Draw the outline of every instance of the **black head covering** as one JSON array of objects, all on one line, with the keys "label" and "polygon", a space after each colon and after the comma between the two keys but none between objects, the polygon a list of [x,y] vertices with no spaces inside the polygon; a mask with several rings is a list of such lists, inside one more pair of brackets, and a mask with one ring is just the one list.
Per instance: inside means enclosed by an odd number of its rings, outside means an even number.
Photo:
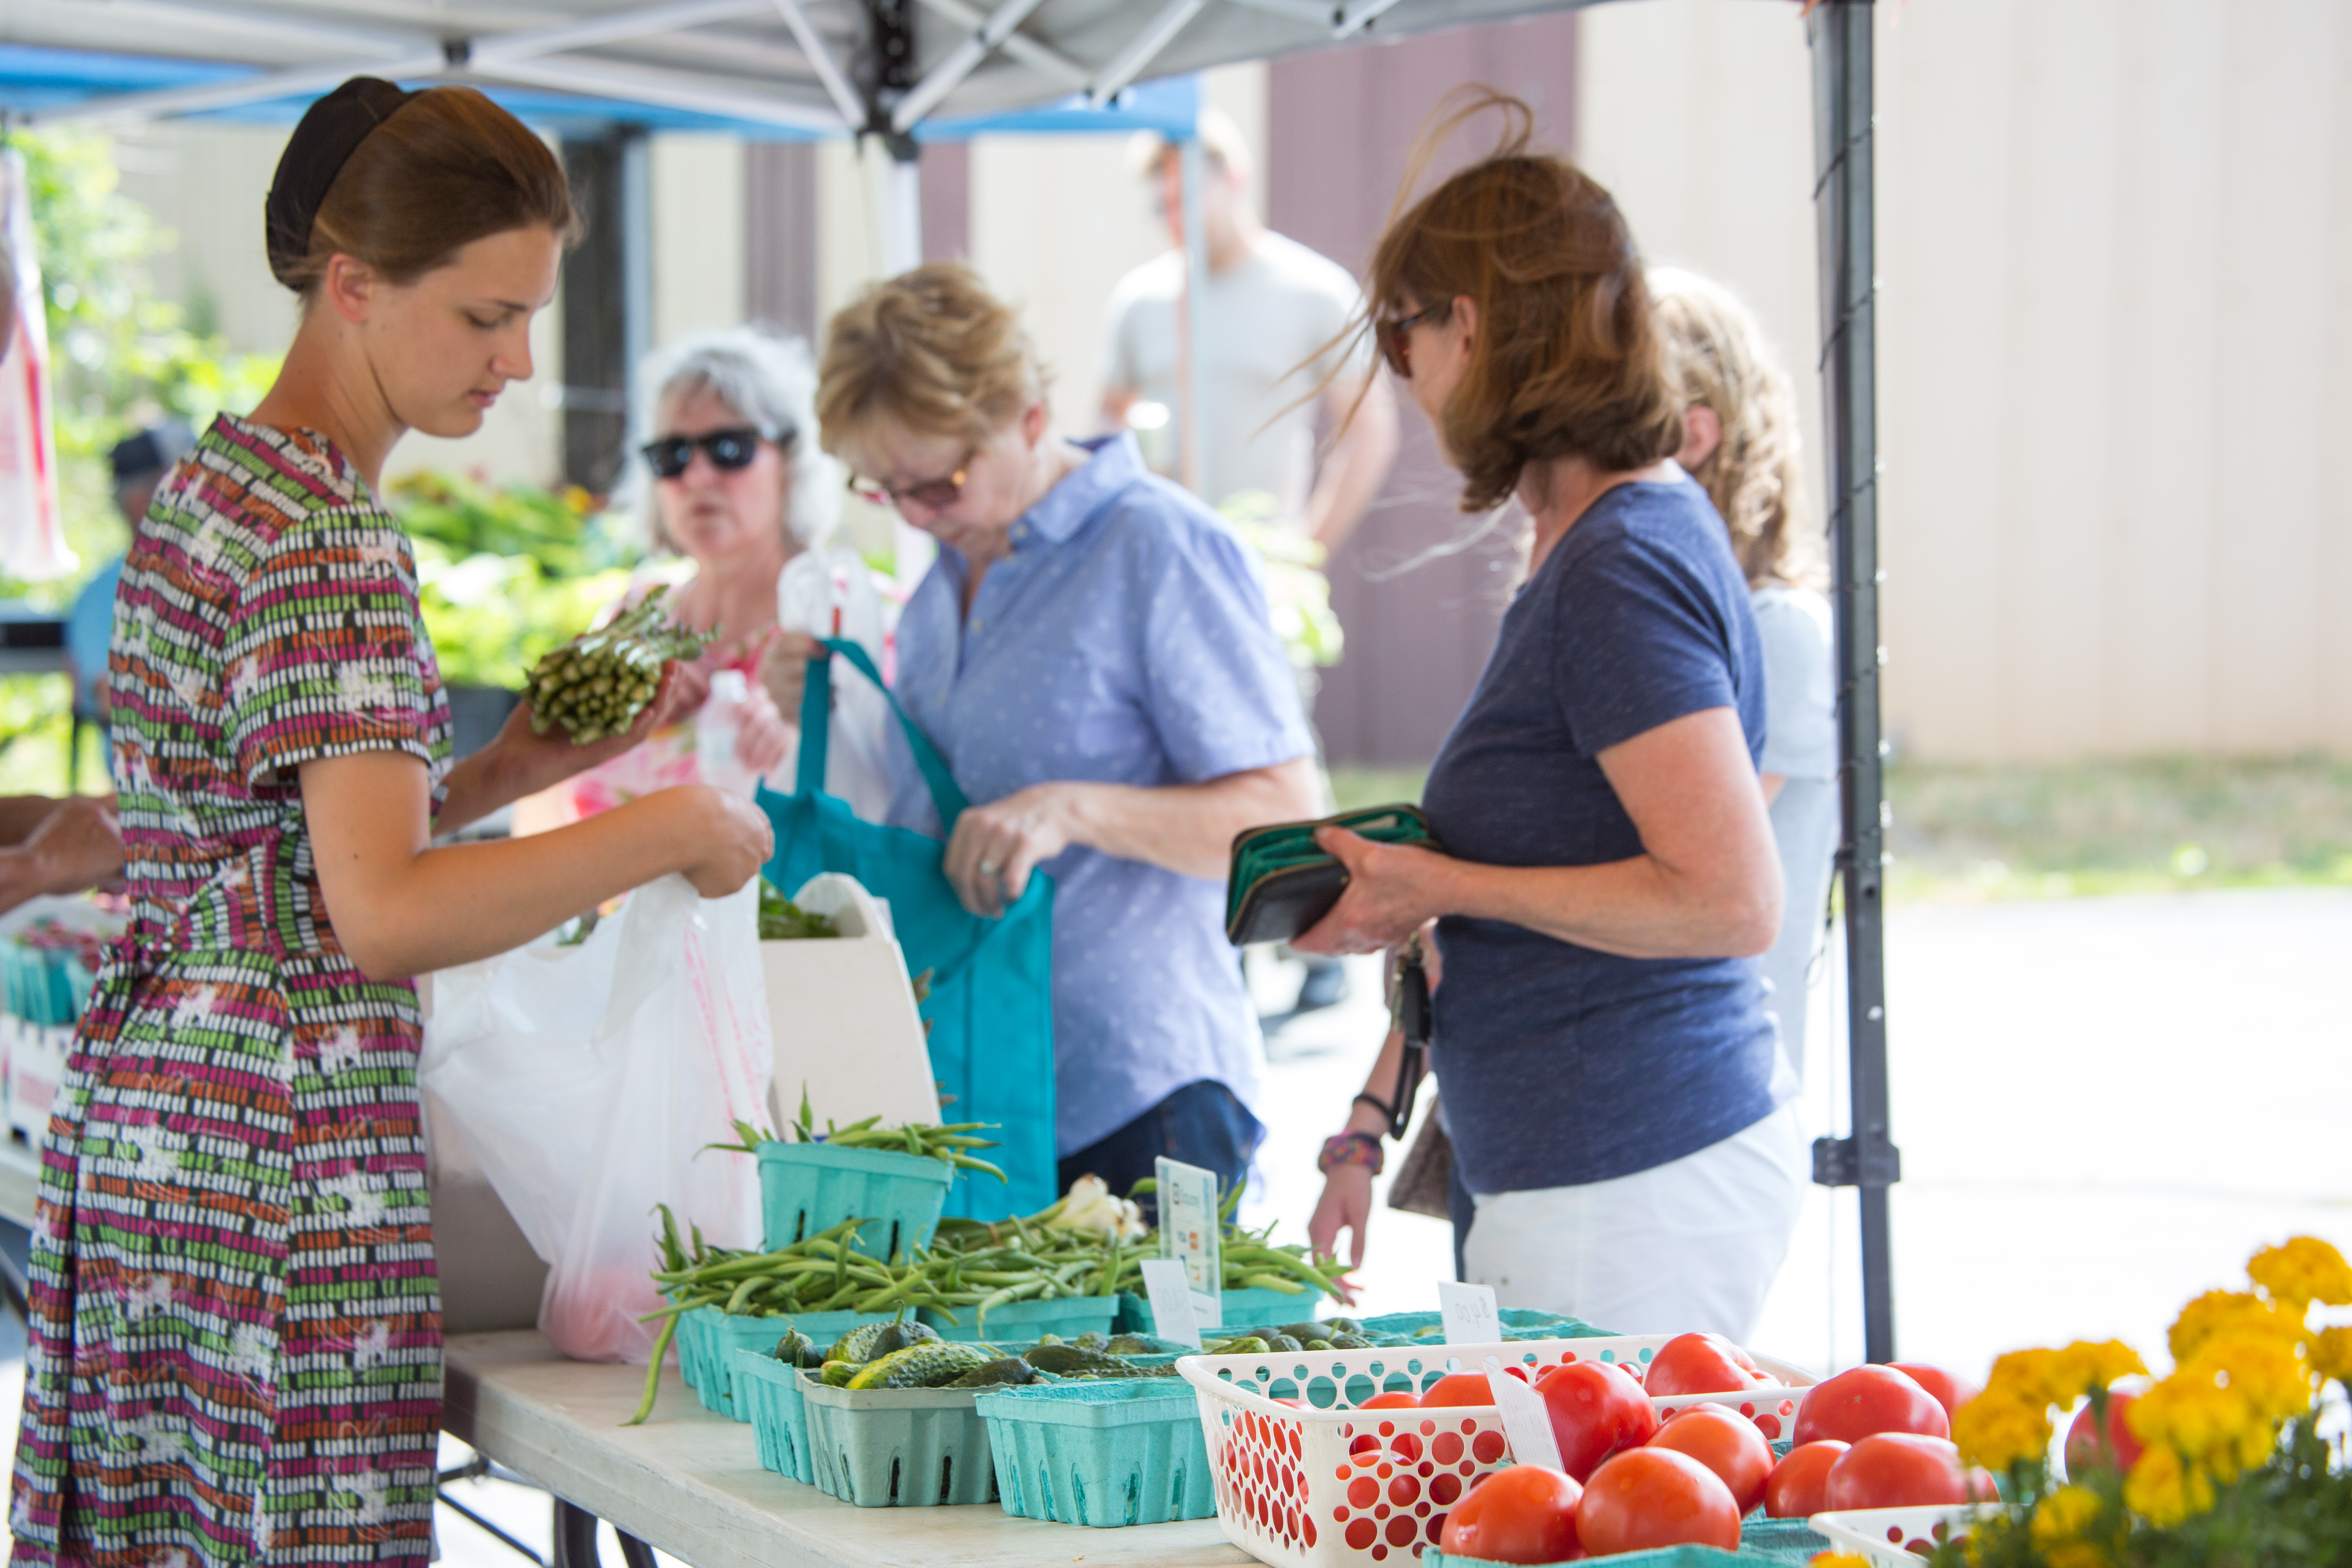
[{"label": "black head covering", "polygon": [[266,249],[273,276],[290,288],[297,286],[291,274],[309,249],[314,221],[332,183],[359,144],[382,122],[417,94],[380,79],[355,76],[313,103],[298,124],[279,161],[266,203]]},{"label": "black head covering", "polygon": [[176,418],[167,418],[141,429],[117,444],[109,454],[113,480],[118,485],[167,471],[194,443],[194,435],[186,423]]}]

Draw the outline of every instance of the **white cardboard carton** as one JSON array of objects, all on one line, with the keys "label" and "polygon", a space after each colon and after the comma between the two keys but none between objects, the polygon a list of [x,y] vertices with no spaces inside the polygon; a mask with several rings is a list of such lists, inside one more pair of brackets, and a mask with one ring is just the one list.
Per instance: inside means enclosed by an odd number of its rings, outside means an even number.
[{"label": "white cardboard carton", "polygon": [[879,1114],[884,1125],[942,1121],[923,1029],[903,955],[892,931],[887,905],[848,875],[828,873],[814,878],[792,896],[801,908],[832,918],[842,934],[838,938],[766,942],[759,944],[774,1041],[773,1096],[779,1128],[797,1115],[803,1085],[818,1128],[829,1119],[843,1125]]}]

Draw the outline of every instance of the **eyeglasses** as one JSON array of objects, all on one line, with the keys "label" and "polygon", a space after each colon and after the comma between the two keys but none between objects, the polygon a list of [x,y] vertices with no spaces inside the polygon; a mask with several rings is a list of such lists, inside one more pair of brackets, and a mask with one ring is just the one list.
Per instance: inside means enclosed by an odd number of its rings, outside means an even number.
[{"label": "eyeglasses", "polygon": [[1450,304],[1428,308],[1406,316],[1391,320],[1381,324],[1377,334],[1384,359],[1394,374],[1404,379],[1411,380],[1410,337],[1412,327],[1431,319],[1444,320],[1450,312]]},{"label": "eyeglasses", "polygon": [[661,479],[674,479],[685,474],[698,447],[709,457],[714,467],[722,471],[735,471],[746,468],[756,458],[760,442],[769,439],[782,447],[793,439],[793,430],[773,431],[750,426],[719,429],[698,437],[671,436],[660,437],[641,447],[640,453],[655,475]]},{"label": "eyeglasses", "polygon": [[969,468],[979,450],[976,447],[967,450],[950,475],[898,487],[877,481],[864,480],[853,473],[847,482],[851,493],[872,505],[900,507],[912,500],[929,511],[940,511],[955,504],[968,479]]}]

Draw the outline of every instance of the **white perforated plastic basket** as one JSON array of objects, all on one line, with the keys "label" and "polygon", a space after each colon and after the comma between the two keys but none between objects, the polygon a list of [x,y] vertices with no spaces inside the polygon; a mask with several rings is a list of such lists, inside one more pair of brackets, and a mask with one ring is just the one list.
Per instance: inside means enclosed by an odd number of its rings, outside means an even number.
[{"label": "white perforated plastic basket", "polygon": [[1934,1546],[1948,1536],[1966,1537],[1968,1522],[2000,1512],[1999,1504],[1918,1506],[1830,1511],[1811,1516],[1809,1526],[1841,1548],[1861,1554],[1876,1568],[1918,1568]]},{"label": "white perforated plastic basket", "polygon": [[[1499,1413],[1492,1405],[1359,1411],[1361,1402],[1385,1391],[1422,1392],[1448,1372],[1481,1369],[1488,1354],[1529,1371],[1580,1359],[1615,1363],[1639,1379],[1654,1352],[1673,1336],[1651,1335],[1181,1358],[1176,1368],[1198,1391],[1221,1526],[1232,1543],[1276,1568],[1347,1568],[1417,1558],[1438,1541],[1448,1510],[1477,1475],[1510,1460]],[[1662,1415],[1700,1402],[1727,1405],[1755,1420],[1769,1439],[1786,1435],[1812,1374],[1786,1363],[1758,1356],[1758,1366],[1777,1381],[1737,1393],[1654,1398]]]}]

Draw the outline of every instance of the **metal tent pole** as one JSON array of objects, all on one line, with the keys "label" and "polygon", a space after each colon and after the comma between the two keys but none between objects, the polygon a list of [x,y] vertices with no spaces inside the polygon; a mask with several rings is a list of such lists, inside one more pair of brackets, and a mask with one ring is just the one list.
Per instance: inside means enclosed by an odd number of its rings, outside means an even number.
[{"label": "metal tent pole", "polygon": [[1883,1363],[1895,1356],[1888,1189],[1900,1176],[1899,1152],[1890,1139],[1884,963],[1884,809],[1879,674],[1883,655],[1879,626],[1874,356],[1873,6],[1869,0],[1825,0],[1809,16],[1815,110],[1816,195],[1823,335],[1821,363],[1825,401],[1828,484],[1834,576],[1843,838],[1839,855],[1846,933],[1852,1133],[1847,1139],[1821,1138],[1814,1145],[1814,1181],[1826,1186],[1859,1186],[1866,1360]]}]

